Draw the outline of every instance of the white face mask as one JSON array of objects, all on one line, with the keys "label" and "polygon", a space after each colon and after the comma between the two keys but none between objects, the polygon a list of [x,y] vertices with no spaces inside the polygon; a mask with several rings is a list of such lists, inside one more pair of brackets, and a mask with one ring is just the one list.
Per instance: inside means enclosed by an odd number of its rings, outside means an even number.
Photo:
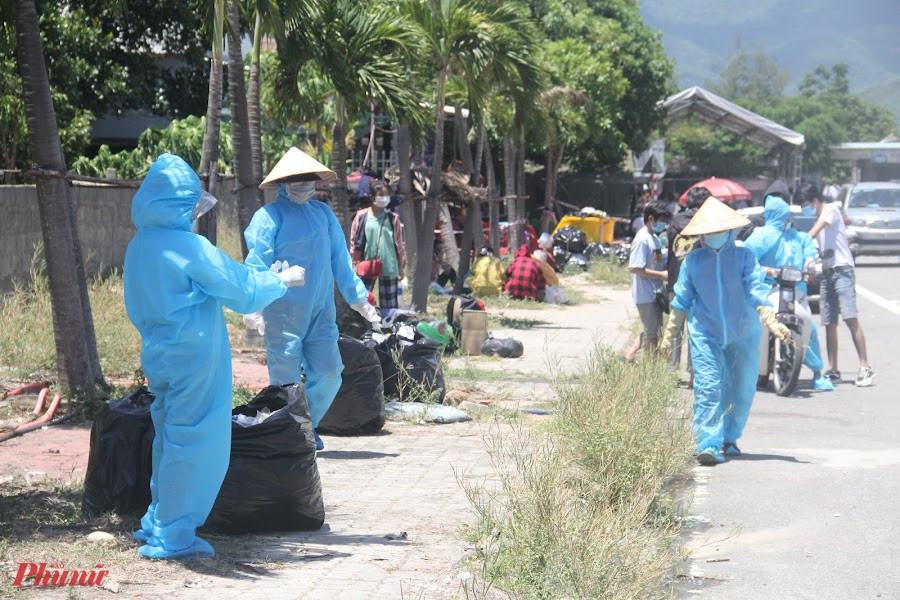
[{"label": "white face mask", "polygon": [[390,200],[391,200],[390,196],[377,196],[373,203],[377,207],[382,208],[386,208],[390,204]]},{"label": "white face mask", "polygon": [[297,183],[285,184],[285,194],[291,202],[298,204],[303,204],[309,201],[316,193],[315,183],[311,182],[303,182],[301,183]]}]

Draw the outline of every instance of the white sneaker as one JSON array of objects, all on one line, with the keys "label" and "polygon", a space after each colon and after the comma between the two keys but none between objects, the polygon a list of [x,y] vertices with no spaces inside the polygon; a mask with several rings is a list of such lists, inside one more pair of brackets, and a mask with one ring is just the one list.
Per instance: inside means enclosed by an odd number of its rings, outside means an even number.
[{"label": "white sneaker", "polygon": [[855,383],[857,387],[867,387],[873,384],[875,375],[875,371],[870,367],[866,367],[864,368],[860,368],[859,373],[857,379]]}]

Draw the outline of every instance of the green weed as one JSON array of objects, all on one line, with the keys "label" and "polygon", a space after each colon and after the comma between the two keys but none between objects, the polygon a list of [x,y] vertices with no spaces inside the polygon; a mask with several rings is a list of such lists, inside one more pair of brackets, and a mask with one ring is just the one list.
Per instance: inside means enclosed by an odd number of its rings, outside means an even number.
[{"label": "green weed", "polygon": [[588,272],[593,280],[618,288],[623,288],[631,285],[631,275],[625,265],[620,265],[616,258],[605,259],[598,257],[594,257],[589,266]]}]

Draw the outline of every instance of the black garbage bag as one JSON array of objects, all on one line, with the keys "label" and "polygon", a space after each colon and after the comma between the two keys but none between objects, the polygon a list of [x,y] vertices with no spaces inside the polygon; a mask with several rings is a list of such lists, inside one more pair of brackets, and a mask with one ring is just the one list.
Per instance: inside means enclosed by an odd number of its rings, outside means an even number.
[{"label": "black garbage bag", "polygon": [[588,245],[586,234],[582,231],[568,225],[556,232],[553,237],[554,241],[554,246],[559,246],[572,253],[583,253]]},{"label": "black garbage bag", "polygon": [[484,343],[482,349],[482,354],[488,356],[498,355],[504,358],[517,358],[522,356],[525,348],[521,342],[511,337],[501,339],[489,337]]},{"label": "black garbage bag", "polygon": [[85,480],[82,504],[82,513],[87,516],[95,516],[111,511],[121,514],[143,514],[151,502],[150,485],[152,470],[152,445],[155,432],[149,408],[156,397],[147,389],[143,387],[126,397],[110,400],[102,404],[93,422],[90,439],[90,451]]},{"label": "black garbage bag", "polygon": [[335,292],[336,321],[339,332],[353,338],[360,339],[371,327],[370,323],[356,311],[352,309],[339,292]]},{"label": "black garbage bag", "polygon": [[316,462],[316,450],[304,384],[268,386],[248,403],[233,410],[233,415],[254,416],[264,408],[273,412],[270,417],[258,424],[245,427],[232,422],[232,440],[230,464],[226,476],[205,527],[228,533],[244,533],[264,531],[287,531],[318,530],[324,522],[325,515],[321,483]]},{"label": "black garbage bag", "polygon": [[582,269],[583,270],[587,270],[589,266],[590,262],[589,257],[583,254],[573,253],[569,258],[568,265],[574,266]]},{"label": "black garbage bag", "polygon": [[553,256],[557,271],[562,271],[568,262],[570,257],[570,253],[564,248],[560,246],[554,246],[553,251]]},{"label": "black garbage bag", "polygon": [[336,435],[359,435],[376,433],[383,428],[385,421],[383,413],[384,400],[382,371],[378,355],[375,350],[362,342],[341,334],[338,343],[344,368],[341,386],[331,406],[318,425],[318,432]]},{"label": "black garbage bag", "polygon": [[413,401],[442,403],[446,393],[446,386],[442,366],[443,347],[438,343],[424,338],[411,345],[401,346],[393,336],[376,348],[382,367],[384,379],[384,393],[386,398],[397,399],[402,402]]}]

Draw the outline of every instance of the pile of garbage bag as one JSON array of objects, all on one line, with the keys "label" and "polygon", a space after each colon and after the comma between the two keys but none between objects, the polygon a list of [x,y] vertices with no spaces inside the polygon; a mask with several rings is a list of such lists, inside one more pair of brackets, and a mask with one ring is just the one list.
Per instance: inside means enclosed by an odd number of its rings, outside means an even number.
[{"label": "pile of garbage bag", "polygon": [[268,531],[303,531],[319,529],[324,522],[325,514],[321,483],[316,463],[316,449],[304,384],[297,383],[279,386],[269,386],[248,403],[233,410],[231,455],[228,471],[205,527],[232,534]]},{"label": "pile of garbage bag", "polygon": [[90,451],[85,480],[81,512],[86,516],[96,516],[110,511],[120,514],[144,514],[151,501],[151,496],[149,484],[152,472],[152,445],[155,432],[150,413],[151,404],[156,398],[147,388],[142,387],[126,397],[107,401],[101,405],[92,425],[90,440]]},{"label": "pile of garbage bag", "polygon": [[483,344],[481,352],[486,356],[492,356],[497,355],[503,358],[517,358],[523,355],[524,350],[523,343],[511,337],[501,338],[488,337]]},{"label": "pile of garbage bag", "polygon": [[364,342],[346,335],[341,335],[338,342],[344,368],[341,386],[331,406],[318,425],[318,432],[334,435],[360,435],[377,433],[383,428],[385,421],[383,413],[384,401],[384,389],[382,368],[378,354],[373,347],[367,346]]},{"label": "pile of garbage bag", "polygon": [[574,227],[568,226],[560,229],[554,233],[553,238],[554,247],[561,247],[565,250],[570,253],[580,254],[584,252],[588,244],[586,234],[582,231]]}]

